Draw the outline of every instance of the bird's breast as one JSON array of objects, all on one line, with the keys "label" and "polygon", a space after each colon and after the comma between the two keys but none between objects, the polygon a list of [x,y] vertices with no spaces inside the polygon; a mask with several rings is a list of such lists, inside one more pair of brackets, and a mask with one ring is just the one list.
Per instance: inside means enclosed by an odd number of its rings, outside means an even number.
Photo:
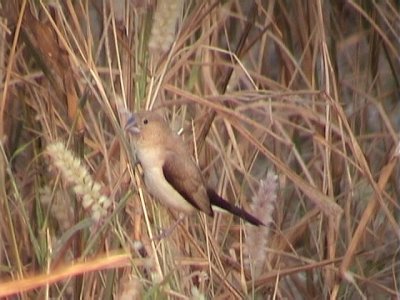
[{"label": "bird's breast", "polygon": [[143,149],[137,149],[136,154],[138,159],[144,170],[149,169],[153,167],[158,167],[162,168],[163,163],[164,159],[163,151],[149,147],[148,149],[147,147]]},{"label": "bird's breast", "polygon": [[149,193],[165,206],[171,209],[188,214],[192,213],[194,211],[194,207],[167,181],[162,170],[165,158],[165,151],[159,151],[158,149],[148,148],[146,149],[139,149],[136,154],[139,161],[143,169],[145,185]]},{"label": "bird's breast", "polygon": [[183,198],[181,194],[172,186],[169,183],[165,178],[161,167],[152,167],[150,168],[143,168],[144,172],[144,181],[149,193],[153,195],[161,204],[175,211],[182,212],[187,214],[191,214],[195,209],[187,200]]}]

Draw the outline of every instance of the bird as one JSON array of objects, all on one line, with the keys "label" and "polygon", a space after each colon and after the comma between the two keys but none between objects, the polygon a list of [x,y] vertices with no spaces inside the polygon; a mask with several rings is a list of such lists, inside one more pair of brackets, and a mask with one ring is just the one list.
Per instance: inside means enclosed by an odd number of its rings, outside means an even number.
[{"label": "bird", "polygon": [[125,130],[131,138],[132,143],[137,159],[143,170],[143,176],[145,185],[148,192],[163,205],[173,211],[178,211],[180,219],[187,215],[191,215],[197,210],[203,212],[210,217],[214,217],[214,208],[217,207],[229,212],[256,226],[265,226],[264,223],[250,213],[243,209],[230,203],[222,197],[214,190],[206,185],[205,180],[198,166],[183,140],[168,125],[168,124],[158,112],[152,111],[143,111],[135,113],[129,113],[125,126]]}]

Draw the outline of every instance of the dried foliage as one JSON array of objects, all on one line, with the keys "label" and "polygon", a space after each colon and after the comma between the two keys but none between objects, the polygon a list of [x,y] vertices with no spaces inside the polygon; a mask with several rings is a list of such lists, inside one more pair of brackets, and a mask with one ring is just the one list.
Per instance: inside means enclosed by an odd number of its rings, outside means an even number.
[{"label": "dried foliage", "polygon": [[[400,253],[400,173],[397,165],[399,153],[400,37],[400,6],[398,1],[318,1],[304,0],[282,1],[145,1],[40,1],[0,1],[0,297],[14,295],[12,299],[78,299],[165,299],[266,299],[270,298],[301,299],[384,299],[400,297]],[[248,234],[244,223],[229,215],[219,214],[213,219],[200,214],[192,216],[166,239],[159,241],[152,238],[175,221],[174,215],[151,198],[146,191],[123,128],[126,108],[133,111],[150,108],[161,109],[194,151],[208,183],[235,204],[251,209],[253,199],[263,199],[261,180],[268,180],[267,172],[278,175],[277,186],[268,185],[275,207],[259,205],[257,213],[273,219],[268,232]],[[70,163],[81,175],[56,164],[56,157],[67,155],[62,151],[72,151]],[[248,249],[253,245],[256,258],[256,273],[248,269]],[[46,150],[58,140],[66,146],[49,156]],[[106,200],[103,210],[90,211],[94,203],[101,208]],[[94,229],[92,219],[101,220]],[[90,205],[83,198],[91,194]]]}]

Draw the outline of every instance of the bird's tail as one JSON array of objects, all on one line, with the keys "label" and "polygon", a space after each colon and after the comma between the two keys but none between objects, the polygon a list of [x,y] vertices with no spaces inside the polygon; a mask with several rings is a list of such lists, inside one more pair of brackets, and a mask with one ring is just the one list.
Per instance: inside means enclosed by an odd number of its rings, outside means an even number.
[{"label": "bird's tail", "polygon": [[217,194],[214,190],[210,189],[207,189],[207,193],[210,200],[211,204],[223,209],[235,215],[252,224],[256,226],[261,226],[259,225],[267,226],[257,218],[243,209],[232,204]]}]

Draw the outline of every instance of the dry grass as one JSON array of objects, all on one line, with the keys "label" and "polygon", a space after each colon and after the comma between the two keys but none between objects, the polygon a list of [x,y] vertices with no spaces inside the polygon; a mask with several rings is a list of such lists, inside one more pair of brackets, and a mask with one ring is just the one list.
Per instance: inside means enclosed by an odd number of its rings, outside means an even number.
[{"label": "dry grass", "polygon": [[[154,1],[17,1],[0,1],[0,296],[11,295],[9,299],[167,299],[265,299],[269,298],[302,299],[384,299],[400,297],[400,224],[398,147],[400,78],[400,17],[398,1],[183,1],[166,5],[167,15],[157,10]],[[183,128],[183,136],[194,148],[208,182],[231,201],[248,208],[252,198],[260,197],[259,182],[266,178],[268,171],[278,174],[279,189],[267,188],[275,202],[274,223],[269,234],[260,233],[263,259],[256,271],[246,250],[246,232],[244,224],[232,216],[219,214],[213,219],[197,214],[159,243],[150,239],[173,221],[173,216],[147,194],[123,131],[124,107],[134,110],[162,107],[174,130]],[[54,166],[46,151],[46,146],[61,140],[80,160],[97,184],[95,191],[113,202],[108,215],[97,222],[82,205],[82,198]]]}]

